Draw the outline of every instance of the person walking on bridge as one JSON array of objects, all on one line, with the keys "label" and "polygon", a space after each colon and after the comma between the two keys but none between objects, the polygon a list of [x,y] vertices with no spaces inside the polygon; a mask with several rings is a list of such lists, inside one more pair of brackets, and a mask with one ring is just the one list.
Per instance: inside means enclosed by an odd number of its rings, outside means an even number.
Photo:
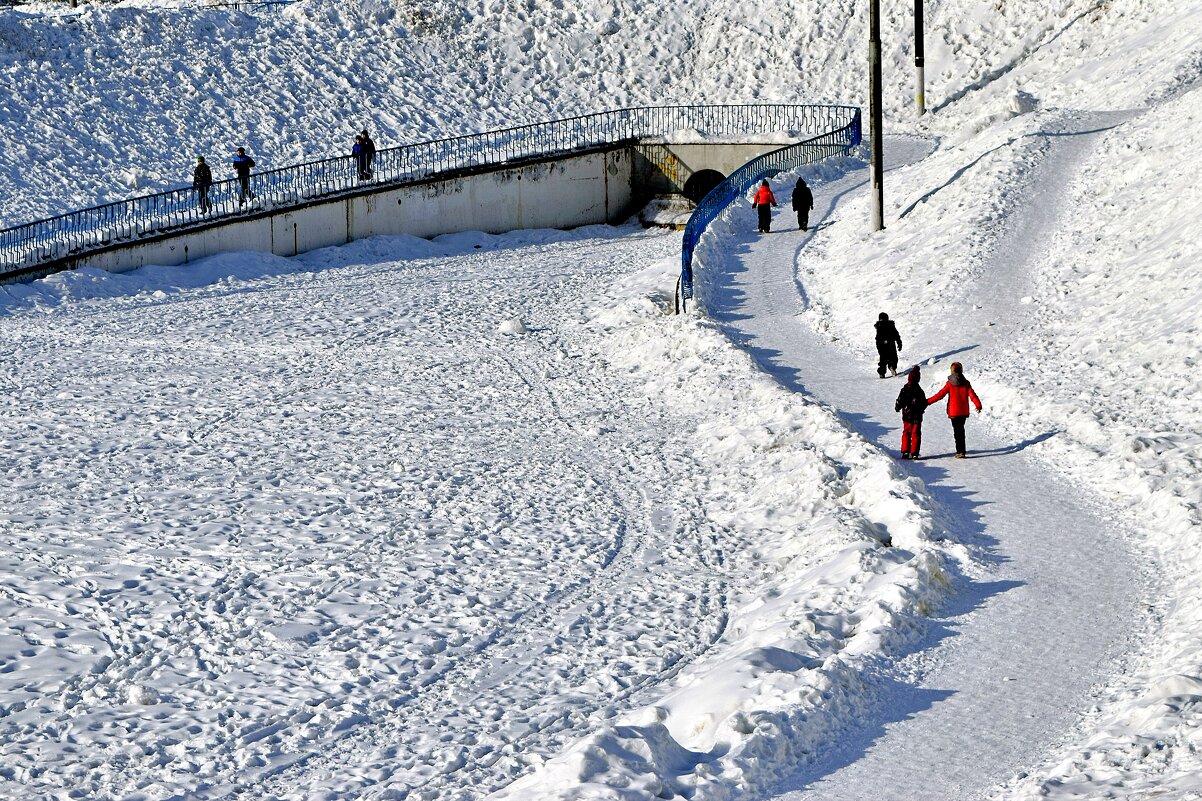
[{"label": "person walking on bridge", "polygon": [[251,157],[247,156],[243,147],[238,147],[233,162],[239,185],[239,205],[243,204],[248,198],[254,200],[257,196],[251,191],[249,183],[250,170],[257,165]]},{"label": "person walking on bridge", "polygon": [[792,196],[792,207],[797,215],[798,223],[800,231],[808,231],[808,219],[809,213],[814,207],[814,201],[812,192],[803,178],[799,179]]},{"label": "person walking on bridge", "polygon": [[887,368],[893,376],[897,376],[898,354],[902,348],[902,341],[894,323],[888,317],[887,313],[881,312],[875,325],[875,340],[879,358],[877,371],[880,378],[885,378],[885,372]]},{"label": "person walking on bridge", "polygon": [[352,151],[352,156],[356,164],[358,177],[361,181],[368,179],[368,171],[362,135],[356,135]]},{"label": "person walking on bridge", "polygon": [[928,404],[934,404],[946,396],[948,399],[947,412],[952,424],[956,449],[955,458],[966,458],[965,423],[969,415],[969,400],[974,405],[978,414],[982,411],[982,404],[968,380],[964,376],[961,362],[953,362],[950,367],[949,379],[937,394],[928,399]]},{"label": "person walking on bridge", "polygon": [[767,179],[763,179],[756,193],[753,202],[758,211],[758,230],[762,233],[770,232],[771,218],[771,208],[778,205]]},{"label": "person walking on bridge", "polygon": [[374,141],[370,136],[367,129],[363,129],[360,134],[362,147],[363,173],[365,178],[371,178],[373,173],[373,165],[376,152],[376,147]]},{"label": "person walking on bridge", "polygon": [[194,171],[193,187],[198,196],[198,203],[199,211],[203,214],[207,214],[211,208],[209,197],[209,191],[213,181],[210,167],[206,164],[203,156],[198,156],[197,165]]}]

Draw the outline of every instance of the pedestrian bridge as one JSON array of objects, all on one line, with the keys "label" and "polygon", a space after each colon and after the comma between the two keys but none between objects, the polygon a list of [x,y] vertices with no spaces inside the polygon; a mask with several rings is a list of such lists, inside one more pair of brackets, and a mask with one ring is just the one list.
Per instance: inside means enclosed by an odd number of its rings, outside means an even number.
[{"label": "pedestrian bridge", "polygon": [[215,183],[210,191],[211,211],[202,215],[190,186],[74,212],[0,231],[0,281],[24,280],[83,265],[119,272],[150,264],[179,265],[221,252],[249,250],[289,256],[370,236],[406,234],[422,237],[472,230],[496,233],[523,228],[565,228],[626,220],[654,195],[678,193],[700,202],[742,168],[773,153],[809,144],[824,156],[859,143],[859,110],[848,106],[770,105],[644,107],[620,110],[378,150],[370,179],[360,179],[353,157],[334,158],[253,174],[250,181],[256,200],[238,205],[236,180]]}]

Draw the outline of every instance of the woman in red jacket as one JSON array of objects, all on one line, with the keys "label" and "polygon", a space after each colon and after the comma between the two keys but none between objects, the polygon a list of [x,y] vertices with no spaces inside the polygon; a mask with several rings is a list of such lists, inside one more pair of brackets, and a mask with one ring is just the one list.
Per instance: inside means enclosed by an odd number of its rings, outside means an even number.
[{"label": "woman in red jacket", "polygon": [[771,207],[777,206],[777,202],[769,186],[769,181],[765,178],[754,196],[753,204],[758,210],[758,216],[759,232],[765,233],[770,232],[771,218]]},{"label": "woman in red jacket", "polygon": [[956,449],[955,458],[966,458],[965,432],[964,426],[969,414],[969,400],[974,404],[978,414],[982,409],[982,404],[968,381],[963,374],[962,363],[955,362],[951,365],[949,378],[942,389],[935,395],[928,399],[928,404],[933,404],[948,396],[947,413],[952,423]]}]

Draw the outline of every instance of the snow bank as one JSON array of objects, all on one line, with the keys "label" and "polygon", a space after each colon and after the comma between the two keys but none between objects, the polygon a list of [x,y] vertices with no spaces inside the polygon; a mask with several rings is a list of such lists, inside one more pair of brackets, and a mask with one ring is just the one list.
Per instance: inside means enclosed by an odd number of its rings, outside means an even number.
[{"label": "snow bank", "polygon": [[[932,365],[962,359],[987,407],[986,422],[1002,437],[1033,442],[1030,452],[1089,489],[1131,522],[1134,538],[1162,564],[1171,593],[1156,610],[1150,651],[1132,662],[1131,673],[1105,692],[1074,741],[1038,771],[998,792],[998,798],[1099,797],[1112,793],[1199,792],[1197,681],[1202,680],[1202,643],[1196,623],[1202,618],[1202,524],[1199,520],[1202,390],[1197,352],[1202,286],[1190,230],[1202,207],[1193,177],[1202,163],[1198,88],[1142,112],[1065,112],[1040,104],[952,140],[924,162],[888,173],[887,232],[866,232],[867,197],[843,202],[839,220],[800,252],[796,271],[809,301],[808,320],[861,358],[870,360],[871,338],[864,333],[879,310],[899,321],[908,357]],[[997,356],[978,356],[974,349],[986,343]]]},{"label": "snow bank", "polygon": [[[1202,519],[1199,502],[1202,497],[1202,375],[1197,347],[1202,340],[1202,281],[1192,229],[1202,216],[1202,198],[1193,179],[1202,167],[1202,89],[1195,89],[1108,134],[1070,187],[1067,215],[1043,263],[1036,290],[1041,341],[1017,362],[1006,383],[999,382],[994,409],[1019,432],[1052,425],[1064,432],[1047,447],[1045,456],[1083,484],[1094,486],[1129,516],[1163,567],[1171,593],[1156,610],[1157,638],[1131,678],[1109,693],[1083,743],[1006,794],[1014,798],[1098,797],[1111,792],[1189,797],[1202,792],[1202,632]],[[1040,382],[1029,381],[1037,369]]]}]

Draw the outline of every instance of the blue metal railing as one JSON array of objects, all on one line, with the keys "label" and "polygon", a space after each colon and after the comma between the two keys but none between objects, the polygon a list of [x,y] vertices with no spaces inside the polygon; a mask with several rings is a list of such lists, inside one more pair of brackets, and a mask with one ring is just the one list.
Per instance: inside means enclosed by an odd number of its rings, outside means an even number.
[{"label": "blue metal railing", "polygon": [[708,136],[748,136],[774,132],[813,141],[846,129],[856,109],[836,106],[765,104],[761,105],[701,105],[628,108],[389,148],[377,151],[370,178],[360,179],[355,158],[349,155],[257,173],[250,177],[250,188],[256,198],[240,205],[236,178],[214,183],[210,190],[211,211],[202,215],[192,188],[185,187],[90,208],[0,230],[0,280],[121,244],[210,225],[215,221],[285,209],[341,195],[371,192],[432,180],[467,170],[488,168],[692,131]]},{"label": "blue metal railing", "polygon": [[854,107],[827,107],[840,113],[838,124],[826,132],[771,152],[752,160],[733,172],[702,199],[688,221],[684,233],[682,247],[682,269],[678,287],[677,312],[683,311],[686,300],[693,299],[693,255],[700,238],[712,221],[736,199],[743,197],[753,183],[780,172],[848,152],[862,142],[861,109]]}]

